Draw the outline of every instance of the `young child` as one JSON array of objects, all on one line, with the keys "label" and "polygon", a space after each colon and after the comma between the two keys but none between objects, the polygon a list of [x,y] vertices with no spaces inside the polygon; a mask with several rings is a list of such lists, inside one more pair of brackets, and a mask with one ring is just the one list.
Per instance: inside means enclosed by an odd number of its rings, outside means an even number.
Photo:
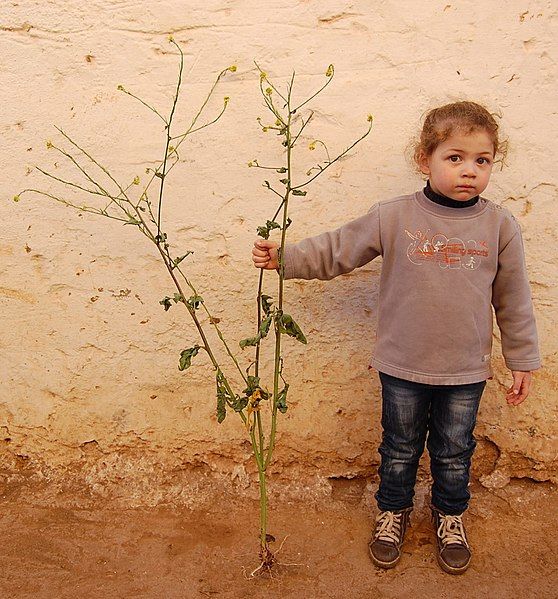
[{"label": "young child", "polygon": [[[376,344],[370,367],[378,370],[382,388],[382,441],[380,447],[379,488],[375,496],[379,510],[369,549],[373,562],[384,569],[397,565],[412,506],[418,464],[426,442],[430,456],[432,477],[431,508],[437,539],[437,560],[444,572],[459,574],[468,568],[472,554],[461,518],[471,497],[468,488],[471,458],[476,444],[473,434],[481,395],[492,373],[490,365],[494,310],[501,333],[503,356],[514,380],[506,394],[507,404],[517,407],[529,394],[532,372],[540,367],[537,336],[520,227],[510,211],[480,196],[487,188],[496,156],[505,154],[498,135],[498,123],[482,105],[464,100],[429,111],[413,154],[418,170],[429,179],[422,190],[374,204],[366,214],[335,230],[286,246],[282,263],[285,278],[330,280],[382,256]],[[277,243],[258,238],[251,253],[256,268],[279,269]]]}]

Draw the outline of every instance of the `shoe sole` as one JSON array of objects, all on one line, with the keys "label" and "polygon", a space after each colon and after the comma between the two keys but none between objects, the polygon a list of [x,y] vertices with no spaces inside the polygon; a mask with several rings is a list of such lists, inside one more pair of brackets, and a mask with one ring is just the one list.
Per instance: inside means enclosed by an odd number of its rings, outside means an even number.
[{"label": "shoe sole", "polygon": [[383,562],[377,559],[374,555],[369,545],[369,554],[373,563],[378,567],[382,568],[383,569],[390,569],[396,566],[400,560],[401,558],[401,554],[394,560],[391,562]]},{"label": "shoe sole", "polygon": [[436,554],[437,561],[441,569],[445,572],[449,574],[458,575],[463,574],[468,568],[470,564],[471,559],[463,566],[458,568],[450,566],[445,562],[444,562],[439,553]]}]

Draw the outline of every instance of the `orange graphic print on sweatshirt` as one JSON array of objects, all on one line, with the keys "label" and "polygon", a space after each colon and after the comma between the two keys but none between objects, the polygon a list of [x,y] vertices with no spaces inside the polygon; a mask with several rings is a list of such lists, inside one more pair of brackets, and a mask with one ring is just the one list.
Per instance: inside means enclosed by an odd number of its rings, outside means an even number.
[{"label": "orange graphic print on sweatshirt", "polygon": [[405,228],[405,232],[412,241],[407,248],[407,257],[414,264],[421,265],[425,263],[437,263],[440,268],[464,268],[470,270],[474,270],[480,266],[482,257],[488,257],[488,246],[486,241],[469,240],[465,241],[456,237],[448,237],[440,232],[430,236],[430,228],[425,232],[418,230],[413,234]]}]

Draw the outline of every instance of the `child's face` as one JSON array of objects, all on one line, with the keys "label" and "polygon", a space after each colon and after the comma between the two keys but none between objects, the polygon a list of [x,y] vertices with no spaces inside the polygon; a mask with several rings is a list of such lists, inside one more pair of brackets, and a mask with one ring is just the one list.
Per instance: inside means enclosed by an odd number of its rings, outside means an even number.
[{"label": "child's face", "polygon": [[494,161],[494,147],[490,137],[486,131],[478,130],[471,133],[465,133],[457,131],[451,134],[447,140],[438,145],[429,157],[423,157],[420,162],[422,172],[429,176],[430,184],[434,191],[456,200],[466,201],[482,193],[488,185]]}]

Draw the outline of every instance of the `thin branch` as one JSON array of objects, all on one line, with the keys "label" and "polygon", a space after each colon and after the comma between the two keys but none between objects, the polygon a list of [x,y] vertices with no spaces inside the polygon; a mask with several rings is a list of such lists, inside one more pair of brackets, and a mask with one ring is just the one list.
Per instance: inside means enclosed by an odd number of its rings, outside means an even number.
[{"label": "thin branch", "polygon": [[334,70],[333,65],[330,65],[326,73],[327,80],[325,84],[316,92],[301,104],[294,109],[292,113],[295,113],[319,94],[329,85],[332,80],[334,76]]},{"label": "thin branch", "polygon": [[370,125],[367,131],[344,151],[339,155],[332,161],[331,161],[318,173],[302,184],[292,187],[293,190],[302,188],[307,185],[312,181],[319,176],[333,164],[339,160],[361,141],[370,133],[372,126],[372,121],[370,121]]},{"label": "thin branch", "polygon": [[117,88],[120,92],[121,91],[135,99],[145,106],[150,110],[154,112],[157,116],[161,118],[165,124],[166,125],[168,124],[167,121],[155,108],[148,104],[140,98],[127,90],[121,85],[118,85]]}]

